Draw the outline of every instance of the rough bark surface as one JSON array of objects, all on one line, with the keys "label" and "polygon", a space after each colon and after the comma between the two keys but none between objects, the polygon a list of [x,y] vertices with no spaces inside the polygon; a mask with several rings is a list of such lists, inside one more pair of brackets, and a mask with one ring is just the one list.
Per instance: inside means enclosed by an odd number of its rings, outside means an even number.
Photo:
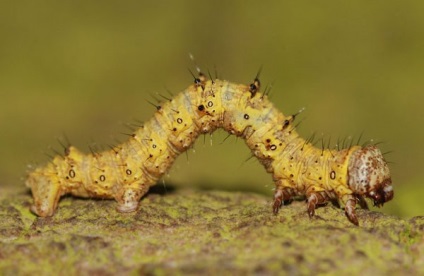
[{"label": "rough bark surface", "polygon": [[282,208],[277,216],[272,213],[270,198],[257,194],[237,192],[178,190],[164,194],[152,192],[143,199],[137,212],[128,214],[115,212],[116,202],[112,200],[85,200],[68,197],[61,200],[59,209],[53,217],[39,218],[30,213],[29,208],[32,199],[28,191],[0,188],[0,275],[54,274],[81,275],[144,274],[191,274],[214,275],[230,272],[235,275],[254,274],[288,274],[292,275],[318,273],[381,275],[424,274],[424,216],[405,220],[371,211],[357,210],[360,221],[360,228],[346,220],[343,210],[330,205],[317,209],[315,219],[309,219],[304,202],[296,201]]}]

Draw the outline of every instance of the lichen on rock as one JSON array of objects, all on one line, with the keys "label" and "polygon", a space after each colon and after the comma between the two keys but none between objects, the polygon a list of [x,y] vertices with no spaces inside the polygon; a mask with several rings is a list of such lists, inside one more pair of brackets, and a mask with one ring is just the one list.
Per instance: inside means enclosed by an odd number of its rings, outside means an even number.
[{"label": "lichen on rock", "polygon": [[296,201],[282,208],[277,216],[272,213],[270,199],[262,195],[242,192],[178,190],[164,194],[151,193],[143,199],[137,212],[126,214],[115,211],[115,202],[111,200],[86,200],[69,197],[62,200],[57,213],[53,217],[39,218],[29,212],[31,197],[27,192],[8,191],[0,190],[0,271],[5,274],[51,274],[61,272],[69,274],[91,273],[104,274],[155,273],[214,274],[222,272],[231,272],[235,274],[259,273],[272,274],[279,273],[294,274],[327,273],[360,274],[419,274],[424,272],[424,216],[405,220],[372,211],[357,210],[361,223],[360,227],[355,226],[345,219],[343,210],[330,205],[317,209],[315,218],[309,219],[304,202]]}]

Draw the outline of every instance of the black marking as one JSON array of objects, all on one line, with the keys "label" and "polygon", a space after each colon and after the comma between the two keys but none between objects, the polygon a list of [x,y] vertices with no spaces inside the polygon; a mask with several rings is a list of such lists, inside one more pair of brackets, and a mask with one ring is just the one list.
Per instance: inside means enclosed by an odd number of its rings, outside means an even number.
[{"label": "black marking", "polygon": [[333,181],[336,177],[336,175],[335,171],[331,171],[330,173],[330,177]]},{"label": "black marking", "polygon": [[208,104],[207,102],[208,107],[212,107],[213,106],[213,102],[212,101],[208,101]]},{"label": "black marking", "polygon": [[[287,128],[288,128],[289,125],[293,123],[298,115],[302,112],[303,112],[304,109],[303,108],[301,109],[296,113],[288,117],[285,120],[283,124],[282,130],[283,128],[283,130]],[[299,124],[298,124],[294,127],[295,129],[300,123],[299,121]]]},{"label": "black marking", "polygon": [[198,108],[199,111],[204,111],[205,110],[205,106],[203,105],[199,105]]},{"label": "black marking", "polygon": [[282,130],[283,129],[284,130],[285,129],[290,125],[290,121],[286,119],[283,124]]},{"label": "black marking", "polygon": [[252,94],[251,97],[254,97],[259,90],[261,85],[260,82],[259,77],[262,70],[262,66],[261,66],[258,71],[254,80],[249,86],[249,92]]},{"label": "black marking", "polygon": [[99,180],[102,182],[104,182],[106,179],[105,175],[100,175]]},{"label": "black marking", "polygon": [[201,87],[204,92],[205,87],[204,84],[204,83],[206,80],[206,78],[203,73],[201,73],[199,68],[197,66],[199,73],[199,77],[197,77],[192,73],[190,69],[188,69],[190,73],[193,77],[194,79],[194,83],[196,87]]},{"label": "black marking", "polygon": [[177,118],[177,123],[180,124],[184,121],[183,120],[182,118]]},{"label": "black marking", "polygon": [[129,169],[127,169],[126,172],[127,175],[131,175],[132,173],[133,172]]},{"label": "black marking", "polygon": [[256,83],[252,83],[251,85],[250,83],[249,90],[252,94],[252,97],[255,95],[258,90],[257,85],[254,84]]},{"label": "black marking", "polygon": [[72,169],[70,169],[68,175],[69,173],[69,177],[74,178],[75,178],[76,174],[74,170]]},{"label": "black marking", "polygon": [[274,151],[275,150],[277,149],[277,146],[273,144],[273,145],[270,146],[270,149]]},{"label": "black marking", "polygon": [[189,72],[192,76],[194,80],[194,83],[196,86],[201,84],[201,82],[200,78],[197,78],[189,68],[188,70]]},{"label": "black marking", "polygon": [[244,119],[248,120],[250,118],[248,114],[244,114]]}]

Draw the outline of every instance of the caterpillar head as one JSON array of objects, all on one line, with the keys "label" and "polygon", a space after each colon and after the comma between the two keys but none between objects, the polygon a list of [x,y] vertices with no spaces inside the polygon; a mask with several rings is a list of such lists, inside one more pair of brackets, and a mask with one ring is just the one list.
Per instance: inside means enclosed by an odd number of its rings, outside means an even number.
[{"label": "caterpillar head", "polygon": [[393,191],[390,173],[388,166],[380,150],[376,147],[371,145],[363,148],[360,148],[353,152],[349,160],[348,173],[348,182],[349,186],[356,194],[365,196],[374,200],[374,206],[380,207],[386,202],[392,199],[394,194]]}]

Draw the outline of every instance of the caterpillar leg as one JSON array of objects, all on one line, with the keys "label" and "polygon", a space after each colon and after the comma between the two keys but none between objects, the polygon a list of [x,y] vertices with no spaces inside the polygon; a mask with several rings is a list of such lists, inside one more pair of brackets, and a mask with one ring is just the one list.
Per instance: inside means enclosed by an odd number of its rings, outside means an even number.
[{"label": "caterpillar leg", "polygon": [[26,185],[31,188],[31,190],[34,200],[33,204],[30,208],[31,211],[38,216],[43,217],[52,216],[57,208],[58,202],[62,194],[60,190],[60,185],[45,175],[37,174],[36,176],[28,178]]},{"label": "caterpillar leg", "polygon": [[291,200],[291,194],[288,188],[278,187],[277,187],[274,194],[273,213],[276,214],[277,214],[283,203],[284,204],[286,202]]},{"label": "caterpillar leg", "polygon": [[347,217],[351,222],[357,226],[359,226],[358,218],[357,218],[355,209],[357,201],[355,197],[352,195],[348,195],[344,198],[346,198],[345,203],[345,213]]},{"label": "caterpillar leg", "polygon": [[370,210],[369,209],[368,205],[363,196],[359,195],[356,195],[357,201],[361,208],[366,210]]},{"label": "caterpillar leg", "polygon": [[328,196],[323,192],[311,192],[307,197],[307,211],[310,218],[312,218],[315,214],[315,210],[317,205],[321,205],[327,203],[328,199]]},{"label": "caterpillar leg", "polygon": [[140,200],[143,195],[147,193],[148,189],[147,189],[130,187],[125,189],[115,198],[118,203],[117,208],[116,208],[118,212],[126,213],[131,212],[133,212],[137,210],[139,203]]}]

